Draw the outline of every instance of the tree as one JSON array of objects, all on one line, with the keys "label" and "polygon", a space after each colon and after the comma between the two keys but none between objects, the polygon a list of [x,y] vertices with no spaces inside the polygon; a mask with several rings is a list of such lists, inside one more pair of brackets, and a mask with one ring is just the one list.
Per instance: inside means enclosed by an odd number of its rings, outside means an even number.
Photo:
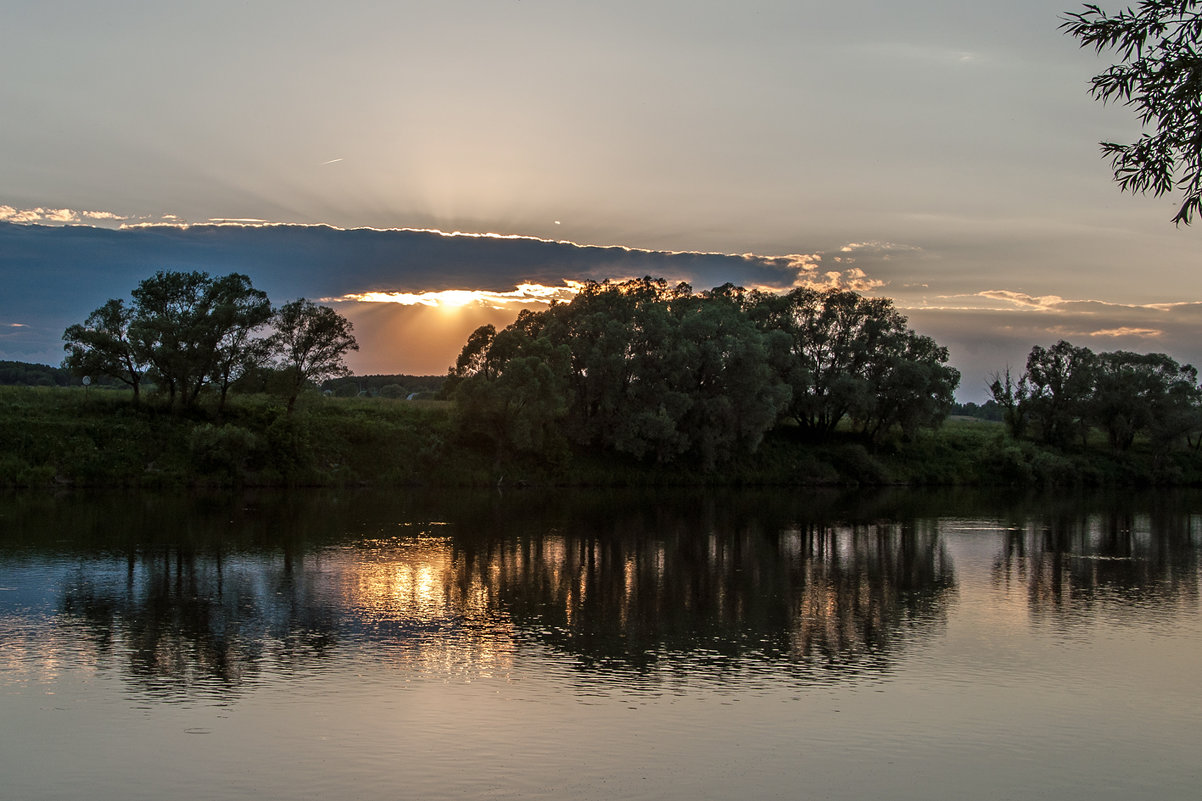
[{"label": "tree", "polygon": [[140,399],[140,387],[146,367],[130,338],[130,327],[134,320],[134,312],[119,299],[112,299],[90,314],[83,324],[75,324],[68,327],[63,334],[67,354],[62,365],[79,376],[110,376],[133,388],[135,404]]},{"label": "tree", "polygon": [[1121,61],[1091,79],[1091,95],[1103,102],[1119,102],[1134,108],[1142,125],[1156,128],[1153,134],[1144,133],[1132,144],[1101,142],[1102,152],[1111,159],[1115,179],[1123,190],[1160,196],[1178,188],[1185,196],[1172,222],[1189,224],[1202,207],[1202,53],[1198,52],[1202,36],[1202,12],[1199,0],[1142,0],[1134,7],[1109,15],[1093,4],[1084,4],[1084,11],[1066,14],[1061,28],[1080,40],[1081,47],[1115,51]]},{"label": "tree", "polygon": [[230,384],[249,366],[262,363],[267,351],[256,340],[255,333],[271,316],[270,303],[265,293],[254,288],[246,275],[234,273],[215,279],[203,272],[158,271],[153,277],[143,280],[133,292],[134,316],[130,324],[130,337],[137,355],[149,365],[152,378],[166,389],[172,407],[178,401],[184,408],[193,405],[204,387],[212,381],[220,385],[222,407]]},{"label": "tree", "polygon": [[351,372],[342,359],[350,351],[358,351],[358,345],[352,333],[353,324],[330,307],[317,305],[306,299],[302,298],[281,306],[274,315],[275,334],[271,337],[272,350],[280,357],[279,366],[288,373],[288,412],[292,413],[298,395],[307,382],[317,382],[327,378],[346,375]]},{"label": "tree", "polygon": [[219,414],[224,407],[230,385],[248,371],[266,364],[270,353],[270,342],[257,333],[272,317],[271,305],[266,293],[253,288],[247,275],[233,273],[215,281],[209,291],[212,298],[211,318],[212,329],[209,335],[215,339],[213,362],[209,372],[211,381],[219,387]]},{"label": "tree", "polygon": [[1002,419],[1013,438],[1020,438],[1026,434],[1030,412],[1028,402],[1031,392],[1030,382],[1025,372],[1016,380],[1012,379],[1010,368],[1008,366],[1003,373],[993,373],[993,379],[988,386],[994,403],[1002,409]]},{"label": "tree", "polygon": [[492,325],[478,328],[464,349],[465,354],[482,347],[491,353],[486,360],[492,363],[490,367],[462,373],[454,389],[458,427],[466,434],[482,436],[493,443],[498,464],[508,451],[523,451],[549,455],[561,449],[565,441],[561,425],[568,403],[567,380],[570,355],[566,344],[555,345],[548,337],[532,338],[516,324],[494,334]]},{"label": "tree", "polygon": [[110,376],[132,387],[137,402],[144,377],[151,380],[168,393],[170,405],[192,406],[205,384],[215,381],[220,387],[222,408],[229,385],[250,367],[263,364],[266,354],[262,339],[255,335],[271,316],[271,307],[266,295],[252,286],[249,277],[235,273],[214,280],[207,273],[160,271],[134,288],[130,307],[121,300],[111,300],[91,314],[83,324],[70,325],[63,334],[68,355],[63,364],[79,375]]},{"label": "tree", "polygon": [[206,293],[213,280],[205,273],[196,271],[188,272],[161,271],[142,281],[132,292],[134,303],[134,318],[130,326],[130,336],[139,357],[147,362],[152,380],[168,393],[170,405],[174,406],[178,397],[183,406],[188,406],[201,389],[207,376],[210,358],[206,332],[208,308]]},{"label": "tree", "polygon": [[881,353],[875,358],[868,372],[869,390],[866,404],[852,409],[850,415],[859,423],[861,432],[876,441],[893,426],[898,426],[906,436],[913,436],[920,427],[937,427],[947,416],[955,402],[954,393],[960,378],[959,370],[946,366],[949,355],[947,348],[937,345],[933,339],[907,329],[896,333],[884,343]]},{"label": "tree", "polygon": [[1044,442],[1061,447],[1066,447],[1079,437],[1084,442],[1089,430],[1089,405],[1095,385],[1097,357],[1089,348],[1074,346],[1062,339],[1050,348],[1035,345],[1030,352],[1026,364],[1026,377],[1029,387],[1029,395],[1026,401],[1031,421],[1038,425]]},{"label": "tree", "polygon": [[898,423],[909,433],[921,426],[936,426],[952,407],[954,389],[959,383],[959,372],[946,366],[948,351],[912,331],[888,298],[866,298],[853,291],[799,288],[783,295],[753,291],[747,299],[748,313],[768,338],[766,343],[779,376],[793,390],[787,411],[810,436],[829,436],[846,417],[857,421],[862,432],[874,438]]},{"label": "tree", "polygon": [[695,295],[686,284],[671,286],[662,279],[645,278],[619,282],[588,283],[569,304],[557,304],[542,312],[523,311],[514,323],[498,333],[492,326],[482,326],[469,337],[446,383],[457,403],[462,431],[492,439],[500,456],[504,449],[552,452],[568,441],[667,463],[687,455],[708,470],[740,451],[754,451],[788,398],[788,390],[771,369],[763,335],[742,311],[740,290],[732,287]]},{"label": "tree", "polygon": [[790,399],[791,391],[772,369],[764,336],[742,310],[743,290],[728,284],[700,295],[682,296],[671,302],[674,314],[680,321],[677,347],[680,354],[677,363],[682,366],[673,377],[672,383],[691,403],[676,425],[690,451],[696,455],[704,468],[709,469],[741,452],[755,452],[765,432],[772,428]]},{"label": "tree", "polygon": [[1098,355],[1094,392],[1090,404],[1090,415],[1094,423],[1106,430],[1112,449],[1123,450],[1130,448],[1138,434],[1147,434],[1159,450],[1197,428],[1199,392],[1196,369],[1189,365],[1179,365],[1174,359],[1162,353],[1140,354],[1122,351]]}]

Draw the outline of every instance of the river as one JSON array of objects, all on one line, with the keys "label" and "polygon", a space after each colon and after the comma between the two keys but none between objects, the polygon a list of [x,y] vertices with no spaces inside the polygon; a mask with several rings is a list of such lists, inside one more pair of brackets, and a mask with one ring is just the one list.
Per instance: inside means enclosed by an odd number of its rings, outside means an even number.
[{"label": "river", "polygon": [[310,492],[225,494],[0,494],[0,798],[23,799],[588,799],[1194,799],[1202,785],[1202,611],[1199,606],[1202,494],[1191,492],[1038,497],[1000,492],[819,492],[783,489],[732,491]]}]

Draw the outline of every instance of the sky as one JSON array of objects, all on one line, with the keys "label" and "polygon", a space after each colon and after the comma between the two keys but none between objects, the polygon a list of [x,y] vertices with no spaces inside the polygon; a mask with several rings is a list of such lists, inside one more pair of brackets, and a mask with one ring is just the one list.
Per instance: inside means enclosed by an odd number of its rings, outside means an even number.
[{"label": "sky", "polygon": [[1091,100],[1087,80],[1109,63],[1057,30],[1071,2],[952,0],[813,2],[450,0],[439,2],[76,2],[5,0],[0,59],[0,358],[58,363],[63,328],[160,268],[246,273],[278,303],[302,296],[323,299],[352,319],[362,348],[350,364],[359,373],[443,373],[475,325],[505,322],[549,297],[567,299],[578,280],[660,275],[705,289],[725,282],[783,290],[796,285],[846,286],[892,298],[916,329],[947,346],[963,376],[960,397],[980,401],[991,372],[1021,366],[1030,347],[1063,339],[1098,350],[1158,351],[1202,363],[1202,258],[1196,229],[1171,225],[1176,200],[1119,193],[1096,143],[1135,139],[1140,129],[1130,110]]}]

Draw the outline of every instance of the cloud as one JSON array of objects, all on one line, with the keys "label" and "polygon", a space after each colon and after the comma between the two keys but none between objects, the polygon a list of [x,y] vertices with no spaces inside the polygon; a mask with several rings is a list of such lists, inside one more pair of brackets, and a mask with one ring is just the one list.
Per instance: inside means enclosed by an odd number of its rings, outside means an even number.
[{"label": "cloud", "polygon": [[1061,297],[1053,295],[1041,296],[1032,296],[1024,293],[1005,290],[985,290],[974,294],[973,296],[1002,302],[1011,306],[1034,311],[1055,311],[1064,304],[1065,300]]},{"label": "cloud", "polygon": [[1099,330],[1089,332],[1087,336],[1094,337],[1127,338],[1127,337],[1150,338],[1158,338],[1163,337],[1165,332],[1158,329],[1140,328],[1124,326],[1116,328]]},{"label": "cloud", "polygon": [[881,241],[869,241],[865,242],[856,242],[845,245],[840,249],[840,253],[868,253],[886,256],[893,253],[920,253],[924,250],[917,246]]},{"label": "cloud", "polygon": [[988,308],[973,305],[901,308],[915,329],[949,348],[952,362],[963,374],[960,398],[984,401],[986,380],[993,372],[1008,368],[1021,370],[1033,345],[1050,345],[1062,339],[1100,351],[1164,352],[1183,363],[1202,364],[1202,346],[1196,333],[1202,329],[1202,302],[1151,304],[1120,304],[1089,300],[1035,298],[1016,292],[993,290],[981,294],[985,300],[1003,299],[1006,304]]},{"label": "cloud", "polygon": [[[389,304],[395,309],[407,303],[425,306],[456,301],[512,312],[521,306],[569,298],[573,282],[653,276],[706,289],[727,283],[773,291],[805,286],[873,291],[883,284],[847,253],[767,255],[682,251],[659,251],[520,236],[409,229],[342,229],[325,226],[269,224],[259,220],[224,218],[217,223],[191,224],[179,219],[170,224],[131,220],[119,227],[46,223],[46,209],[20,210],[0,207],[0,279],[6,290],[0,297],[0,317],[35,320],[44,338],[42,360],[56,362],[61,356],[61,331],[110,298],[127,297],[138,282],[160,270],[201,270],[212,274],[245,273],[278,304],[299,296]],[[82,213],[50,215],[64,219]]]},{"label": "cloud", "polygon": [[47,208],[41,207],[26,209],[20,209],[7,205],[0,205],[0,221],[18,224],[64,224],[81,223],[86,221],[101,222],[112,222],[123,221],[129,218],[105,211],[79,211],[66,208]]},{"label": "cloud", "polygon": [[278,304],[300,296],[326,299],[354,320],[363,347],[352,366],[362,372],[443,372],[475,324],[507,324],[520,309],[569,298],[580,281],[654,276],[704,289],[728,283],[779,292],[797,287],[846,288],[869,294],[891,294],[916,329],[949,348],[952,362],[964,374],[964,397],[981,400],[985,377],[996,370],[1023,364],[1031,347],[1064,339],[1100,350],[1163,351],[1183,362],[1202,362],[1202,302],[1126,304],[1052,294],[1036,295],[997,286],[939,295],[940,280],[923,270],[937,258],[916,246],[888,241],[854,241],[830,250],[773,255],[647,250],[517,236],[408,229],[354,229],[227,220],[219,224],[126,222],[122,227],[12,223],[25,213],[9,206],[0,209],[0,269],[0,320],[21,320],[28,328],[0,327],[0,358],[57,363],[62,355],[61,332],[110,298],[127,297],[138,282],[161,269],[245,273]]},{"label": "cloud", "polygon": [[403,292],[372,292],[347,294],[339,298],[327,298],[322,300],[330,302],[391,303],[407,306],[460,307],[475,304],[499,310],[511,308],[515,305],[545,305],[553,301],[570,302],[582,286],[581,282],[566,280],[561,286],[551,287],[535,284],[522,284],[507,292],[455,289],[421,293]]}]

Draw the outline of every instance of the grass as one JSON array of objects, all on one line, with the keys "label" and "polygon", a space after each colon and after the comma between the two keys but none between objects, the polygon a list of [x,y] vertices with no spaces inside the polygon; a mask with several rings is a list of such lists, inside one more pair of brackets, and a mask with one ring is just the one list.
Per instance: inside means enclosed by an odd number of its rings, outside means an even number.
[{"label": "grass", "polygon": [[848,433],[818,444],[803,441],[794,427],[770,432],[755,454],[743,454],[715,471],[680,462],[665,466],[616,454],[566,448],[549,457],[537,454],[497,454],[491,443],[466,439],[456,431],[453,403],[372,398],[333,398],[314,393],[303,396],[290,416],[281,399],[265,395],[234,396],[220,415],[213,397],[186,413],[173,413],[155,399],[134,406],[129,392],[101,389],[0,387],[0,486],[44,487],[57,486],[148,487],[195,486],[418,486],[568,485],[585,486],[759,485],[819,486],[838,485],[1122,486],[1202,484],[1202,454],[1185,448],[1158,454],[1144,441],[1125,454],[1112,453],[1102,440],[1068,453],[1010,438],[1000,423],[953,419],[940,428],[905,440],[899,436],[873,448]]},{"label": "grass", "polygon": [[2,387],[0,395],[0,485],[19,486],[63,485],[108,486],[231,485],[414,483],[448,479],[439,468],[450,425],[450,411],[446,404],[378,399],[333,399],[314,394],[303,399],[289,416],[281,400],[267,396],[234,396],[220,415],[213,401],[178,415],[153,402],[133,405],[129,393],[71,389]]}]

